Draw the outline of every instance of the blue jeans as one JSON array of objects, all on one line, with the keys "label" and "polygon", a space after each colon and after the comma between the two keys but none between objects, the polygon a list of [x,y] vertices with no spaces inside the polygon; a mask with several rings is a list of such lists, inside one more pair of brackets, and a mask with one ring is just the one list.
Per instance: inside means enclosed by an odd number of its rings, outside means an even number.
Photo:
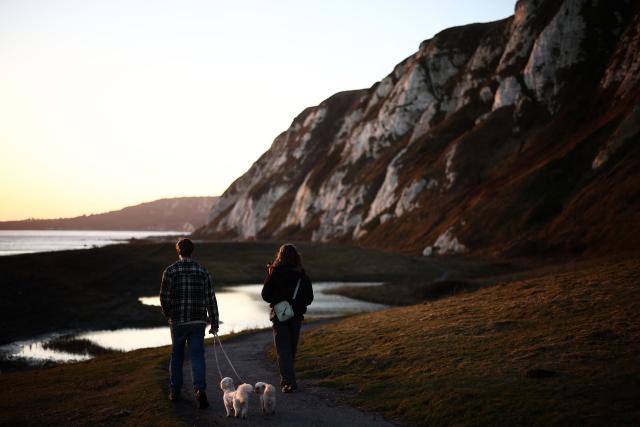
[{"label": "blue jeans", "polygon": [[206,391],[204,347],[204,342],[205,324],[176,324],[170,326],[172,342],[172,350],[170,362],[170,383],[171,389],[177,392],[181,389],[183,382],[183,365],[185,342],[188,346],[192,367],[192,375],[194,390]]}]

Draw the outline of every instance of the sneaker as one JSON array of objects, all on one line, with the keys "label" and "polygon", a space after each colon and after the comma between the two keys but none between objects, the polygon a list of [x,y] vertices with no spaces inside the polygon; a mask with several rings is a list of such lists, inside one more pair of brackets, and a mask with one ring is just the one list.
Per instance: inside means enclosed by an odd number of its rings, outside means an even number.
[{"label": "sneaker", "polygon": [[177,391],[171,390],[168,396],[168,399],[173,402],[176,402],[180,400],[180,391]]},{"label": "sneaker", "polygon": [[197,400],[199,410],[200,409],[205,409],[209,407],[209,403],[205,391],[197,390],[196,389],[195,396],[196,400]]}]

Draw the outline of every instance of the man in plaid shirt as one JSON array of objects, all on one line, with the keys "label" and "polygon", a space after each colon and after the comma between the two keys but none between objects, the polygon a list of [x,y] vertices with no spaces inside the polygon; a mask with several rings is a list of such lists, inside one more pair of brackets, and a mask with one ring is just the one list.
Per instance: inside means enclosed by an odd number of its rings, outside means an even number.
[{"label": "man in plaid shirt", "polygon": [[178,401],[183,381],[182,369],[183,365],[185,342],[188,346],[192,364],[192,373],[195,396],[199,407],[203,409],[209,406],[206,394],[204,343],[205,330],[208,320],[211,325],[210,333],[217,333],[219,324],[217,303],[211,276],[207,270],[191,259],[194,246],[191,240],[184,238],[177,241],[176,248],[179,256],[179,260],[164,270],[160,291],[160,299],[162,310],[170,325],[172,341],[172,350],[170,364],[170,387],[169,400]]}]

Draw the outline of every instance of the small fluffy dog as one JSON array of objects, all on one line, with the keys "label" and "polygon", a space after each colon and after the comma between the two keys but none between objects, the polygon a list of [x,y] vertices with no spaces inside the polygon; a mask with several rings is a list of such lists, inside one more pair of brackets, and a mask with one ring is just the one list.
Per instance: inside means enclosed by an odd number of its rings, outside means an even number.
[{"label": "small fluffy dog", "polygon": [[220,383],[220,387],[224,394],[223,399],[227,417],[233,416],[234,412],[234,404],[235,396],[236,392],[233,380],[229,377],[224,377]]},{"label": "small fluffy dog", "polygon": [[276,390],[274,386],[270,384],[262,382],[258,382],[255,384],[254,391],[260,395],[261,410],[263,414],[268,414],[272,415],[275,414],[276,400]]},{"label": "small fluffy dog", "polygon": [[253,391],[253,386],[249,384],[241,384],[235,392],[233,399],[233,409],[234,409],[236,418],[240,417],[241,418],[246,419],[249,405],[249,399],[250,395]]}]

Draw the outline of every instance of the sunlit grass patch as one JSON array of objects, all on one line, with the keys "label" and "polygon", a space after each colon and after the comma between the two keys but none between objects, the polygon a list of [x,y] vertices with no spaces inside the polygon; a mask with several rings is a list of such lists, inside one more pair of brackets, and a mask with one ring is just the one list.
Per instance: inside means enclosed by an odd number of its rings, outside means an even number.
[{"label": "sunlit grass patch", "polygon": [[634,424],[640,416],[633,403],[640,401],[640,348],[637,344],[640,340],[640,262],[633,260],[582,263],[577,271],[566,269],[543,274],[539,277],[504,283],[432,302],[353,317],[308,333],[301,347],[297,366],[302,375],[327,385],[350,391],[356,405],[417,425],[537,425]]}]

